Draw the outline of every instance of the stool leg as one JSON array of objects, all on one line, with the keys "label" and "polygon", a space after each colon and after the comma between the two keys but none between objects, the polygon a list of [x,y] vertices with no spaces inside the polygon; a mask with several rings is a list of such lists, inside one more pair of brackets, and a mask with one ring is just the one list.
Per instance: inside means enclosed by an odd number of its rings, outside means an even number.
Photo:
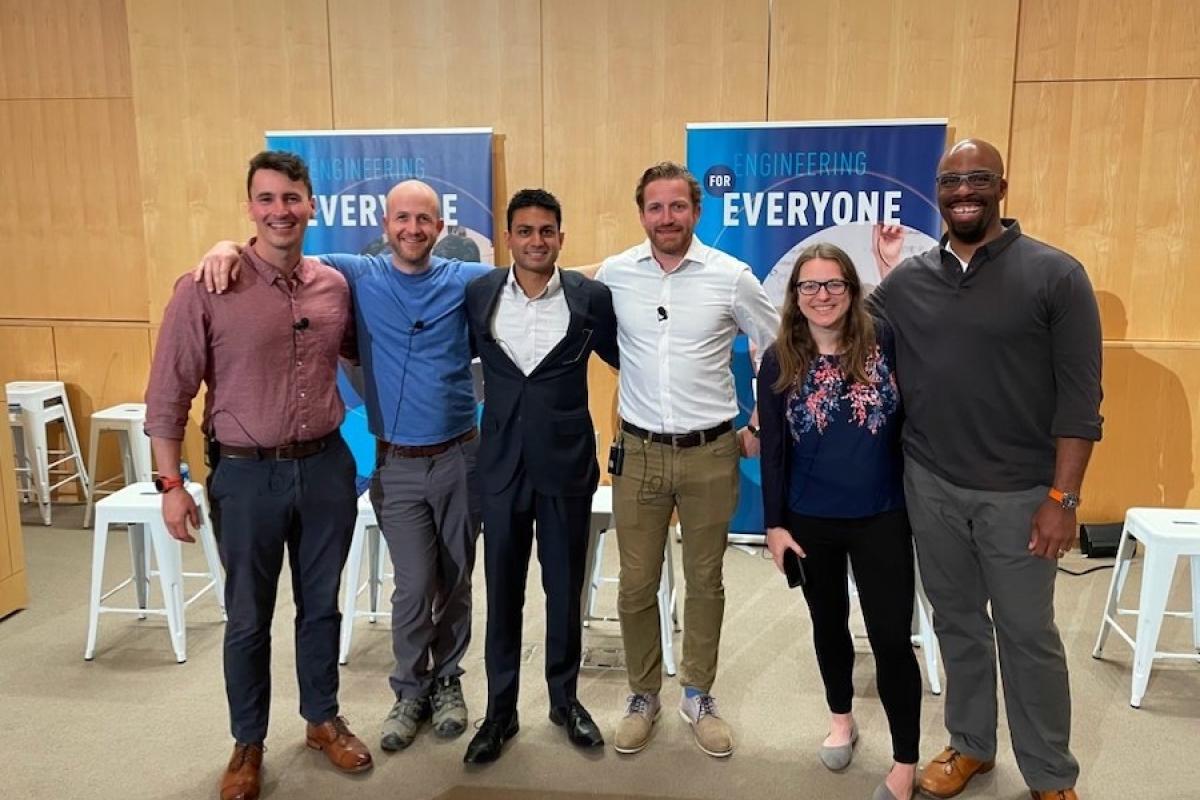
[{"label": "stool leg", "polygon": [[939,646],[932,623],[932,609],[921,580],[919,572],[914,563],[915,587],[915,601],[921,647],[931,693],[935,695],[941,695],[942,689],[939,668]]},{"label": "stool leg", "polygon": [[198,507],[200,526],[197,535],[202,546],[215,597],[221,612],[222,621],[227,621],[227,612],[225,602],[225,588],[223,571],[211,519],[211,512],[206,495],[202,494]]},{"label": "stool leg", "polygon": [[[148,600],[150,566],[149,557],[149,550],[147,546],[148,532],[145,525],[130,523],[127,527],[132,569],[132,573],[138,609],[146,609]],[[138,614],[139,619],[146,620],[146,613]]]},{"label": "stool leg", "polygon": [[[126,486],[137,481],[137,473],[133,463],[132,449],[129,431],[123,429],[115,431],[118,437],[118,445],[122,462],[122,473]],[[89,474],[94,479],[96,472],[95,468],[89,461]]]},{"label": "stool leg", "polygon": [[1176,559],[1174,554],[1165,552],[1162,546],[1146,548],[1138,613],[1138,619],[1132,678],[1131,705],[1136,708],[1140,707],[1147,687],[1171,584]]},{"label": "stool leg", "polygon": [[186,663],[186,632],[184,618],[183,586],[180,543],[168,535],[164,522],[160,519],[148,524],[151,532],[151,539],[158,570],[172,646],[178,663]]},{"label": "stool leg", "polygon": [[[372,615],[377,614],[379,609],[379,603],[384,571],[383,544],[381,529],[377,527],[367,528],[367,538],[369,546],[369,574],[368,579],[369,609]],[[376,618],[372,616],[367,619],[372,624],[376,622]]]},{"label": "stool leg", "polygon": [[1117,624],[1117,609],[1132,555],[1136,547],[1135,541],[1129,536],[1128,529],[1124,529],[1119,541],[1118,550],[1101,619],[1101,623],[1093,653],[1093,658],[1100,658],[1110,631],[1110,626]]},{"label": "stool leg", "polygon": [[1192,556],[1190,560],[1191,585],[1192,589],[1192,606],[1191,610],[1193,623],[1193,645],[1195,650],[1200,651],[1200,556]]},{"label": "stool leg", "polygon": [[586,606],[586,617],[592,618],[596,617],[595,610],[596,597],[603,578],[603,558],[607,529],[602,526],[595,534],[595,544],[593,550],[593,561],[588,586],[588,600]]},{"label": "stool leg", "polygon": [[97,513],[93,537],[93,552],[87,639],[85,647],[84,659],[90,661],[94,659],[98,630],[100,599],[102,592],[103,574],[109,523],[107,515],[102,510]]},{"label": "stool leg", "polygon": [[340,637],[339,664],[347,664],[353,633],[353,627],[356,615],[362,557],[363,541],[367,536],[366,526],[359,521],[355,527],[343,577],[342,615]]},{"label": "stool leg", "polygon": [[[99,424],[93,419],[89,435],[89,443],[88,464],[89,474],[96,475],[99,444],[100,428]],[[82,527],[86,529],[90,526],[91,519],[94,509],[94,499],[90,493],[88,493],[84,518]]]},{"label": "stool leg", "polygon": [[152,478],[152,460],[150,444],[150,439],[144,434],[144,424],[140,421],[131,422],[131,430],[129,436],[131,457],[134,469],[135,480],[139,482],[150,482]]},{"label": "stool leg", "polygon": [[64,390],[62,397],[62,404],[64,413],[63,422],[69,447],[83,495],[85,499],[90,499],[91,493],[90,478],[83,461],[82,454],[77,434],[67,396]]},{"label": "stool leg", "polygon": [[49,459],[48,444],[45,423],[39,420],[35,422],[31,415],[27,415],[25,427],[27,438],[30,442],[29,451],[31,455],[31,473],[37,488],[38,503],[43,521],[46,526],[51,525],[51,513],[48,463]]},{"label": "stool leg", "polygon": [[34,495],[32,477],[29,466],[24,425],[19,423],[10,424],[10,429],[13,441],[14,460],[17,468],[18,488],[21,504],[29,502],[29,497]]},{"label": "stool leg", "polygon": [[660,619],[661,644],[664,667],[668,676],[675,676],[677,672],[673,648],[673,640],[674,628],[671,611],[673,588],[673,564],[671,539],[668,534],[666,547],[664,553],[664,562],[658,594],[658,608]]}]

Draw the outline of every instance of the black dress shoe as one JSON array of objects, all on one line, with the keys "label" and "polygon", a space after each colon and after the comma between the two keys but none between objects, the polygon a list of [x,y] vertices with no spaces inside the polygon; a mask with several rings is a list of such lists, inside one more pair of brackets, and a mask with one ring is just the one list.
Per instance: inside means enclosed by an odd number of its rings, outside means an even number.
[{"label": "black dress shoe", "polygon": [[567,734],[570,741],[577,746],[586,748],[603,746],[604,741],[599,729],[586,709],[577,700],[573,700],[566,707],[556,707],[551,709],[549,717],[554,724],[561,726],[565,725]]},{"label": "black dress shoe", "polygon": [[516,735],[519,729],[517,717],[514,713],[506,723],[499,720],[489,718],[484,720],[480,728],[468,745],[463,759],[465,763],[489,763],[497,760],[501,755],[504,742]]}]

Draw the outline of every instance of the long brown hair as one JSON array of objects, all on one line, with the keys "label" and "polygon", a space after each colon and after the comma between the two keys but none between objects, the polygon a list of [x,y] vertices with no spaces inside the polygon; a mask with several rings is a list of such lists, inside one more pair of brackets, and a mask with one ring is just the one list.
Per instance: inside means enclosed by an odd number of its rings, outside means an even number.
[{"label": "long brown hair", "polygon": [[805,263],[816,258],[834,261],[840,266],[842,279],[848,283],[849,307],[842,321],[839,337],[840,351],[840,366],[847,377],[858,383],[868,383],[866,364],[876,345],[874,322],[865,307],[861,282],[851,259],[842,249],[830,243],[818,242],[803,249],[798,255],[786,288],[780,331],[774,346],[781,374],[773,387],[778,393],[801,383],[810,366],[819,353],[806,319],[799,309],[797,284],[801,269]]}]

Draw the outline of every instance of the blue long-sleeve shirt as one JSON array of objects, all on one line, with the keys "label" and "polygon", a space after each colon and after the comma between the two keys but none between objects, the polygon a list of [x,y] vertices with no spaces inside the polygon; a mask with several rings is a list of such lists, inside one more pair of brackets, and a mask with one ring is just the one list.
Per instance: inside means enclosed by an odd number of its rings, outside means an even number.
[{"label": "blue long-sleeve shirt", "polygon": [[779,392],[773,389],[780,373],[774,346],[765,352],[758,378],[758,393],[765,523],[767,527],[787,527],[787,511],[806,516],[833,518],[861,518],[904,507],[900,435],[902,409],[894,372],[894,345],[890,329],[883,322],[876,322],[876,346],[867,363],[868,384],[852,382],[842,371],[839,356],[817,356],[800,383]]}]

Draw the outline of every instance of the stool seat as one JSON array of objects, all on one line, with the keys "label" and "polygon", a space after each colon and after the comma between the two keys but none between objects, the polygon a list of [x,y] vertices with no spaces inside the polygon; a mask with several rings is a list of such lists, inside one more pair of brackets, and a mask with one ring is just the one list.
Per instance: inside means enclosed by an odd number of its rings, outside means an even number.
[{"label": "stool seat", "polygon": [[[1133,648],[1134,653],[1130,705],[1136,708],[1140,707],[1147,688],[1153,661],[1157,659],[1182,659],[1200,663],[1200,652],[1173,653],[1157,651],[1163,617],[1191,618],[1193,647],[1200,651],[1200,511],[1199,509],[1131,508],[1127,512],[1093,656],[1100,659],[1109,632],[1114,631]],[[1191,611],[1169,611],[1166,607],[1177,563],[1180,557],[1190,558]],[[1119,608],[1118,603],[1128,576],[1130,564],[1136,553],[1136,542],[1142,543],[1145,550],[1138,608],[1132,609]],[[1135,636],[1130,636],[1117,621],[1120,616],[1137,616]]]},{"label": "stool seat", "polygon": [[[225,620],[224,597],[224,581],[204,490],[199,483],[189,482],[185,487],[197,505],[201,525],[195,534],[205,554],[207,572],[183,572],[181,543],[170,536],[162,517],[162,497],[149,482],[138,482],[125,487],[98,502],[95,507],[91,592],[85,661],[95,657],[99,616],[103,613],[134,614],[143,619],[149,614],[165,615],[176,660],[180,663],[186,662],[186,638],[185,615],[186,607],[211,589]],[[109,528],[117,525],[128,525],[132,564],[132,575],[106,592],[102,589]],[[135,587],[137,607],[103,606],[103,601],[130,584]],[[163,608],[151,608],[147,605],[149,578],[158,575],[163,597]],[[185,578],[202,578],[207,580],[203,587],[185,600],[183,587]],[[158,568],[152,569],[151,554]]]},{"label": "stool seat", "polygon": [[125,403],[112,406],[93,413],[92,420],[99,420],[123,422],[135,421],[144,423],[147,406],[143,403]]}]

